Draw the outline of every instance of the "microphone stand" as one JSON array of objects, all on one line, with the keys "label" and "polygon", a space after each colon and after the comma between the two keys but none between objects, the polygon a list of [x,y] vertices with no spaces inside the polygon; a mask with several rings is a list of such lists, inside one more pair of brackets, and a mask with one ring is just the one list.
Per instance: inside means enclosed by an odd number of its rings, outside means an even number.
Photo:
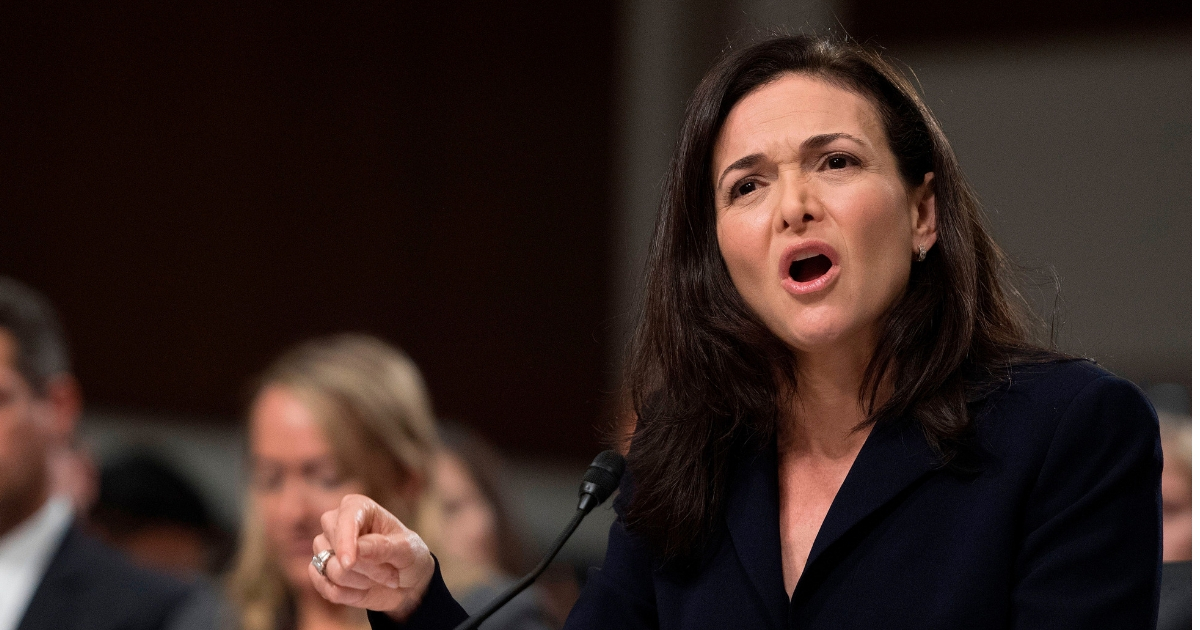
[{"label": "microphone stand", "polygon": [[561,532],[549,551],[537,566],[519,581],[491,602],[482,610],[456,626],[455,630],[475,630],[490,616],[536,580],[546,569],[587,514],[595,507],[607,499],[617,488],[625,467],[624,457],[613,451],[604,451],[595,458],[585,473],[580,487],[579,500],[576,513],[565,529]]},{"label": "microphone stand", "polygon": [[531,584],[545,571],[569,538],[577,528],[583,519],[590,511],[590,507],[586,509],[581,507],[555,541],[549,552],[533,570],[495,599],[484,609],[456,626],[455,630],[475,630],[489,617]]}]

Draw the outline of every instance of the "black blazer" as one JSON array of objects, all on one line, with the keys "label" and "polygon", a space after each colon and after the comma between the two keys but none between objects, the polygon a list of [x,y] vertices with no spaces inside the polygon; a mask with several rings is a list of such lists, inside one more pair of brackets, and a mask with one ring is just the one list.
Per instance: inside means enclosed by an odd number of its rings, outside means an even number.
[{"label": "black blazer", "polygon": [[[726,518],[698,571],[682,572],[662,569],[647,544],[624,528],[620,500],[603,568],[593,571],[565,627],[572,629],[651,628],[959,629],[1154,629],[1161,564],[1161,453],[1156,416],[1137,388],[1087,362],[1076,360],[1015,369],[1008,385],[978,403],[969,472],[941,467],[915,423],[880,423],[871,432],[829,510],[790,602],[783,585],[776,454],[774,447],[746,456],[735,466]],[[463,616],[438,579],[406,627],[450,627]],[[381,615],[372,614],[374,628],[398,627]]]},{"label": "black blazer", "polygon": [[18,626],[18,630],[157,630],[164,627],[189,592],[187,587],[173,579],[134,566],[116,551],[72,526],[53,557]]}]

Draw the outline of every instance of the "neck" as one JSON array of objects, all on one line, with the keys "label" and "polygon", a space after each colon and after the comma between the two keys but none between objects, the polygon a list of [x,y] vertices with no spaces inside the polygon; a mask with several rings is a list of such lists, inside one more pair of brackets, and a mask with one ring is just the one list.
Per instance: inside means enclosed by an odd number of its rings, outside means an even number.
[{"label": "neck", "polygon": [[312,587],[302,589],[298,595],[296,605],[297,619],[296,627],[299,630],[338,629],[363,628],[368,627],[368,622],[365,611],[355,608],[331,603],[320,596]]},{"label": "neck", "polygon": [[797,353],[796,393],[784,406],[785,419],[780,430],[780,449],[811,454],[832,459],[857,453],[866,437],[866,430],[856,430],[867,418],[866,402],[861,395],[862,383],[873,349],[873,344],[861,344],[856,347],[843,347],[819,353]]}]

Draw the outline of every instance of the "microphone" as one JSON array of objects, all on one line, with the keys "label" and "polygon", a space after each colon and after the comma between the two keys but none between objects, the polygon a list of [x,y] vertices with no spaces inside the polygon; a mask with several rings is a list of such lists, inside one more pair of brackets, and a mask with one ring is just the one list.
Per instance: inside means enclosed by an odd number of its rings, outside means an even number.
[{"label": "microphone", "polygon": [[625,460],[620,454],[612,450],[607,450],[598,454],[585,472],[579,490],[580,500],[577,508],[587,513],[591,511],[594,507],[603,503],[618,487],[625,468]]},{"label": "microphone", "polygon": [[592,509],[601,504],[618,488],[625,466],[625,459],[615,451],[607,450],[597,455],[585,473],[579,491],[579,501],[575,515],[552,545],[550,550],[537,566],[518,582],[493,600],[482,610],[456,626],[455,630],[474,630],[495,612],[534,582],[546,569],[584,518]]}]

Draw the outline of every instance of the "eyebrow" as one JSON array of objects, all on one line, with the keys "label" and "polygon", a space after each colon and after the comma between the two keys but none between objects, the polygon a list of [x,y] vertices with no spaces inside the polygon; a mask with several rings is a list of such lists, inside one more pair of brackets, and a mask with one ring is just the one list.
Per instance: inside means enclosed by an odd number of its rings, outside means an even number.
[{"label": "eyebrow", "polygon": [[[801,149],[809,150],[827,145],[838,139],[847,139],[863,147],[867,146],[865,142],[853,135],[847,133],[837,132],[836,133],[820,134],[809,137],[801,145]],[[734,170],[744,169],[754,166],[766,157],[764,153],[755,153],[736,160],[723,170],[717,180],[718,187],[728,173]]]}]

